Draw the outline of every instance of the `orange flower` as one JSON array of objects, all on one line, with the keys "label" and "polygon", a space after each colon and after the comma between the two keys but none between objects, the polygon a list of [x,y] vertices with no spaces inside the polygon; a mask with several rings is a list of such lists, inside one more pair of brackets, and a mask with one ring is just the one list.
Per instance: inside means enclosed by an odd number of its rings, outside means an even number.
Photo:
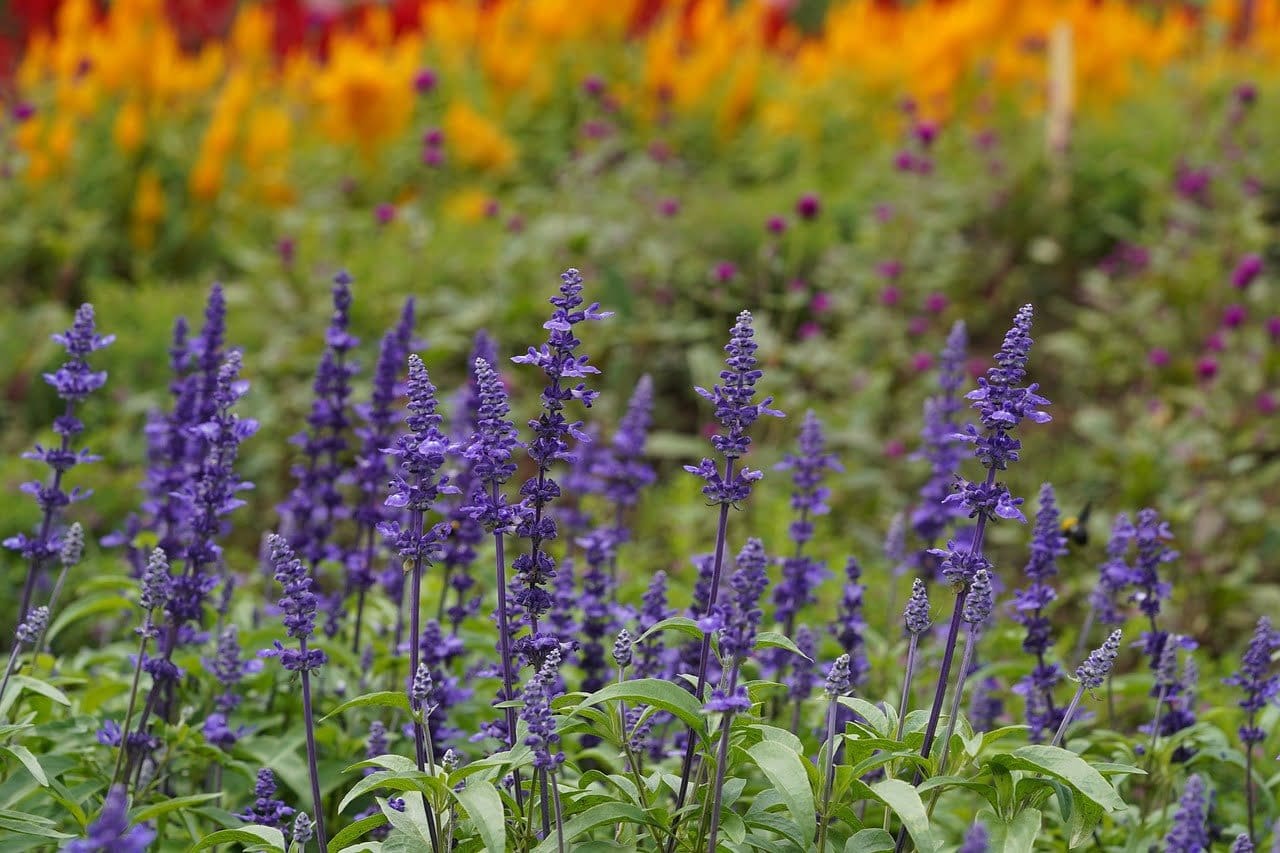
[{"label": "orange flower", "polygon": [[506,172],[515,162],[517,153],[515,145],[499,126],[478,112],[466,102],[454,101],[447,109],[443,122],[445,137],[453,157],[465,167],[479,171],[496,172]]}]

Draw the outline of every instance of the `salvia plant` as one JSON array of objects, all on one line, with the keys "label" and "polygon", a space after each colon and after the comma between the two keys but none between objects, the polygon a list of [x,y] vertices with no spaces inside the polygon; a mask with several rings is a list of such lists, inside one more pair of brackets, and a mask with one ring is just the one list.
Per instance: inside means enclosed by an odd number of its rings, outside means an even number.
[{"label": "salvia plant", "polygon": [[[81,411],[106,381],[94,355],[110,343],[87,304],[58,341],[68,357],[47,380],[64,405],[52,428],[57,441],[27,454],[49,472],[22,489],[37,501],[37,528],[6,538],[26,569],[0,689],[0,846],[7,850],[539,851],[795,851],[1259,850],[1279,845],[1280,632],[1262,615],[1230,676],[1200,683],[1198,671],[1231,645],[1177,622],[1181,571],[1173,524],[1152,507],[1120,513],[1096,553],[1073,546],[1058,499],[1072,484],[1041,484],[1030,523],[1022,469],[1034,469],[1050,402],[1035,380],[1031,305],[1019,308],[990,365],[972,371],[966,326],[956,323],[941,350],[936,391],[925,405],[920,455],[929,468],[909,507],[887,507],[882,553],[868,558],[841,511],[841,493],[857,481],[838,427],[808,410],[797,422],[771,420],[804,404],[770,381],[767,325],[745,310],[732,321],[718,379],[696,389],[712,420],[709,456],[677,467],[648,453],[661,383],[641,375],[615,400],[589,355],[611,322],[578,270],[566,271],[552,300],[543,340],[504,360],[499,342],[481,332],[463,365],[418,352],[412,300],[381,340],[367,384],[359,384],[360,340],[351,332],[354,281],[338,274],[305,424],[292,443],[286,499],[261,524],[245,516],[241,448],[256,439],[251,355],[229,344],[224,292],[212,289],[201,332],[174,324],[167,403],[149,416],[138,510],[97,541],[85,533],[101,525],[70,478],[88,460]],[[679,489],[699,492],[707,510],[658,503]],[[440,395],[431,374],[464,377],[456,393]],[[522,391],[532,373],[540,389],[536,406]],[[603,408],[621,412],[615,426],[594,415]]]}]

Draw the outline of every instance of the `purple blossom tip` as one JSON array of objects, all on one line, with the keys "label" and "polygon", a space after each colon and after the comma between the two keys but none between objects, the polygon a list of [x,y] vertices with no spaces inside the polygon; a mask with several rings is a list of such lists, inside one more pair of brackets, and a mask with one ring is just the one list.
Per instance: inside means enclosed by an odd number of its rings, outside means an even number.
[{"label": "purple blossom tip", "polygon": [[930,612],[930,604],[925,583],[922,579],[916,577],[913,581],[912,591],[905,608],[904,620],[907,631],[917,636],[927,630],[932,623]]},{"label": "purple blossom tip", "polygon": [[1083,687],[1091,690],[1101,687],[1110,673],[1118,654],[1122,634],[1120,630],[1116,628],[1108,637],[1102,646],[1094,650],[1081,665],[1077,670],[1076,677]]}]

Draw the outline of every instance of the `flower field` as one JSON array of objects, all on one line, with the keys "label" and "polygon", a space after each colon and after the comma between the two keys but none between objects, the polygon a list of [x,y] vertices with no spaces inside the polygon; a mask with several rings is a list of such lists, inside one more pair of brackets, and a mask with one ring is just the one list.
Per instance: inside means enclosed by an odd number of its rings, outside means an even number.
[{"label": "flower field", "polygon": [[1280,851],[1280,2],[1096,0],[328,0],[14,0],[0,14],[0,485],[0,572],[12,592],[0,613],[0,851],[846,851]]}]

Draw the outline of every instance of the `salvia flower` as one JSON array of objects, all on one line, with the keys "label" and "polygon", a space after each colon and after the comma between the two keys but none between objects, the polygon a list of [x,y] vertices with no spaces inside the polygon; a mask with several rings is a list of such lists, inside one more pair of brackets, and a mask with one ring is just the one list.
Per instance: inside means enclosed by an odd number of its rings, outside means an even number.
[{"label": "salvia flower", "polygon": [[963,617],[964,621],[975,626],[980,625],[987,620],[993,610],[993,588],[989,572],[985,568],[977,570],[970,584],[969,591],[964,604]]},{"label": "salvia flower", "polygon": [[423,712],[425,715],[429,715],[431,710],[428,703],[434,688],[433,681],[429,665],[424,661],[420,661],[417,670],[412,679],[410,690],[410,698],[412,707],[417,711]]},{"label": "salvia flower", "polygon": [[1232,843],[1230,849],[1230,853],[1254,853],[1255,847],[1249,835],[1240,833]]},{"label": "salvia flower", "polygon": [[553,650],[545,658],[542,666],[527,682],[523,696],[525,706],[521,710],[521,715],[528,725],[529,733],[525,743],[534,750],[534,768],[553,771],[566,760],[564,753],[556,750],[560,740],[555,728],[555,724],[550,705],[555,693],[555,686],[558,680],[559,652]]},{"label": "salvia flower", "polygon": [[23,645],[32,645],[40,638],[47,626],[49,618],[49,610],[47,606],[41,605],[30,610],[15,631],[15,638],[17,643]]},{"label": "salvia flower", "polygon": [[817,651],[817,642],[813,631],[805,624],[795,630],[794,643],[801,653],[798,657],[792,655],[795,659],[791,670],[785,678],[789,698],[798,702],[807,699],[811,694],[817,681],[816,655]]},{"label": "salvia flower", "polygon": [[[315,630],[317,598],[313,590],[313,580],[284,537],[273,533],[268,539],[271,563],[274,568],[274,577],[282,586],[284,594],[278,602],[288,636],[304,641],[312,636]],[[309,649],[305,655],[299,650],[285,647],[277,641],[274,648],[263,652],[264,656],[279,657],[285,668],[292,671],[310,671],[318,668],[327,661],[324,652],[318,649]]]},{"label": "salvia flower", "polygon": [[515,526],[515,508],[508,504],[500,489],[516,471],[516,464],[511,460],[517,444],[517,432],[509,417],[509,405],[506,391],[492,364],[482,357],[474,360],[474,374],[480,400],[474,431],[463,452],[472,467],[472,474],[480,484],[473,497],[474,503],[468,507],[472,517],[492,532],[511,532]]},{"label": "salvia flower", "polygon": [[862,612],[866,586],[861,583],[861,567],[857,559],[851,556],[847,560],[845,570],[846,578],[836,620],[829,627],[849,659],[848,667],[852,686],[857,686],[863,683],[870,671],[864,637],[867,624]]},{"label": "salvia flower", "polygon": [[617,507],[628,508],[635,506],[643,489],[655,482],[656,474],[644,455],[652,418],[654,400],[653,381],[646,373],[638,380],[625,412],[612,439],[610,450],[597,464],[595,472],[603,481],[603,495]]},{"label": "salvia flower", "polygon": [[963,842],[957,853],[986,853],[989,849],[989,837],[984,824],[974,823],[965,834]]},{"label": "salvia flower", "polygon": [[314,837],[314,824],[306,812],[298,812],[295,819],[293,827],[293,842],[299,845],[304,845]]},{"label": "salvia flower", "polygon": [[1058,663],[1046,659],[1046,654],[1053,644],[1052,624],[1045,614],[1046,607],[1058,597],[1049,580],[1057,574],[1057,558],[1067,553],[1066,538],[1062,531],[1053,487],[1047,483],[1041,486],[1039,505],[1031,546],[1031,556],[1023,571],[1030,583],[1015,593],[1014,604],[1015,618],[1027,628],[1022,649],[1036,657],[1036,664],[1015,689],[1027,698],[1027,720],[1033,742],[1042,740],[1046,732],[1053,733],[1061,723],[1062,711],[1053,702],[1053,690],[1064,678]]},{"label": "salvia flower", "polygon": [[618,667],[624,669],[630,665],[632,660],[632,649],[633,643],[631,635],[624,627],[618,633],[614,643],[612,655],[615,663]]},{"label": "salvia flower", "polygon": [[[716,384],[710,391],[700,387],[694,388],[698,394],[714,404],[716,418],[723,430],[712,436],[712,446],[726,459],[726,470],[731,470],[733,461],[744,455],[752,442],[746,432],[761,415],[782,417],[782,413],[770,408],[772,396],[755,403],[755,385],[763,374],[756,366],[754,333],[751,312],[744,311],[739,314],[726,347],[726,369],[719,374],[723,384]],[[718,504],[735,504],[745,500],[755,482],[762,477],[762,473],[744,467],[725,478],[711,459],[703,459],[699,465],[684,468],[706,481],[702,491],[709,501]]]},{"label": "salvia flower", "polygon": [[[555,561],[542,544],[557,537],[556,520],[545,513],[545,508],[560,495],[560,486],[547,473],[557,461],[574,462],[567,440],[571,437],[580,442],[589,440],[580,422],[569,422],[564,415],[565,403],[575,399],[589,409],[599,393],[578,380],[599,373],[586,356],[576,352],[581,345],[574,327],[584,322],[606,319],[612,312],[600,312],[598,302],[583,307],[583,278],[576,269],[563,273],[560,294],[549,300],[555,309],[544,327],[548,332],[548,340],[538,348],[530,347],[525,355],[512,358],[513,363],[530,365],[541,369],[547,380],[541,395],[542,411],[538,418],[528,421],[535,437],[525,446],[538,471],[522,485],[517,535],[530,541],[528,551],[519,555],[512,563],[517,589],[515,601],[527,614],[532,634],[536,634],[536,621],[551,606],[551,598],[544,586],[555,577]],[[532,638],[522,641],[522,651]]]},{"label": "salvia flower", "polygon": [[127,793],[124,785],[114,785],[108,792],[98,819],[90,825],[85,838],[72,841],[63,849],[69,853],[146,853],[157,833],[148,825],[129,826]]},{"label": "salvia flower", "polygon": [[258,771],[254,792],[255,800],[253,806],[238,814],[237,817],[247,822],[285,830],[296,810],[276,798],[277,785],[273,771],[268,768],[263,768]]},{"label": "salvia flower", "polygon": [[762,540],[750,538],[737,557],[736,569],[730,579],[732,594],[728,604],[722,608],[720,635],[719,633],[721,657],[739,661],[749,656],[755,644],[757,631],[763,614],[759,605],[759,597],[768,583],[767,570],[768,560]]},{"label": "salvia flower", "polygon": [[1092,652],[1076,671],[1076,678],[1085,689],[1096,689],[1102,686],[1109,674],[1118,655],[1121,636],[1121,631],[1117,629],[1111,633],[1102,646]]},{"label": "salvia flower", "polygon": [[814,518],[831,512],[827,502],[831,491],[822,484],[826,472],[843,470],[834,454],[826,452],[822,424],[813,412],[808,411],[802,424],[799,439],[799,453],[786,455],[778,468],[792,471],[793,487],[790,505],[796,517],[789,527],[790,537],[795,546],[795,553],[782,561],[782,579],[773,592],[777,620],[783,623],[785,634],[793,631],[798,612],[806,606],[816,602],[815,589],[827,575],[825,564],[806,554],[804,548],[814,535]]},{"label": "salvia flower", "polygon": [[964,323],[958,320],[952,328],[939,358],[939,393],[926,401],[924,408],[924,427],[921,434],[922,444],[918,455],[930,463],[930,476],[920,491],[920,504],[911,515],[912,528],[924,543],[936,542],[963,511],[953,503],[943,503],[952,491],[955,474],[964,455],[963,443],[956,438],[961,429],[959,418],[962,407],[959,391],[964,381],[968,341]]},{"label": "salvia flower", "polygon": [[1101,565],[1099,580],[1090,595],[1090,605],[1098,621],[1107,625],[1119,624],[1125,620],[1120,610],[1120,596],[1127,587],[1132,576],[1126,557],[1136,532],[1127,514],[1119,514],[1115,520],[1106,550],[1108,559]]},{"label": "salvia flower", "polygon": [[908,633],[918,635],[926,631],[932,623],[930,612],[930,604],[925,583],[919,578],[914,578],[912,592],[909,598],[904,611],[904,623]]},{"label": "salvia flower", "polygon": [[1270,674],[1272,653],[1280,649],[1280,632],[1273,629],[1269,619],[1264,616],[1259,618],[1253,635],[1243,656],[1240,670],[1225,680],[1226,684],[1240,688],[1244,695],[1238,704],[1246,712],[1247,720],[1239,729],[1241,741],[1247,748],[1266,739],[1266,732],[1256,724],[1257,714],[1280,695],[1280,673]]},{"label": "salvia flower", "polygon": [[230,714],[239,704],[241,700],[235,689],[246,673],[250,671],[250,666],[241,659],[241,649],[238,639],[238,628],[232,624],[226,626],[219,636],[216,657],[206,664],[215,679],[223,688],[223,692],[215,698],[215,709],[224,714]]},{"label": "salvia flower", "polygon": [[1187,778],[1171,828],[1164,840],[1167,853],[1201,853],[1209,849],[1210,839],[1207,824],[1207,798],[1203,778],[1196,773]]},{"label": "salvia flower", "polygon": [[76,414],[77,408],[91,393],[106,385],[107,373],[90,368],[87,357],[113,343],[114,336],[102,336],[96,332],[93,306],[87,303],[77,310],[72,326],[66,332],[53,335],[51,339],[64,347],[68,359],[53,373],[46,373],[43,378],[65,403],[64,411],[53,420],[53,431],[60,438],[57,447],[35,446],[33,450],[23,454],[24,458],[43,462],[50,470],[51,476],[47,483],[33,481],[23,484],[22,491],[33,497],[41,511],[42,517],[34,537],[21,533],[3,540],[5,547],[20,553],[29,565],[18,614],[19,619],[25,617],[30,607],[32,595],[46,563],[59,555],[60,544],[56,531],[58,517],[67,506],[88,496],[89,492],[76,488],[66,492],[63,486],[65,475],[78,465],[95,461],[97,457],[84,448],[77,449],[72,445],[85,427]]},{"label": "salvia flower", "polygon": [[825,682],[824,689],[829,699],[834,699],[848,692],[852,685],[850,665],[850,655],[842,654],[834,661],[829,670]]}]

